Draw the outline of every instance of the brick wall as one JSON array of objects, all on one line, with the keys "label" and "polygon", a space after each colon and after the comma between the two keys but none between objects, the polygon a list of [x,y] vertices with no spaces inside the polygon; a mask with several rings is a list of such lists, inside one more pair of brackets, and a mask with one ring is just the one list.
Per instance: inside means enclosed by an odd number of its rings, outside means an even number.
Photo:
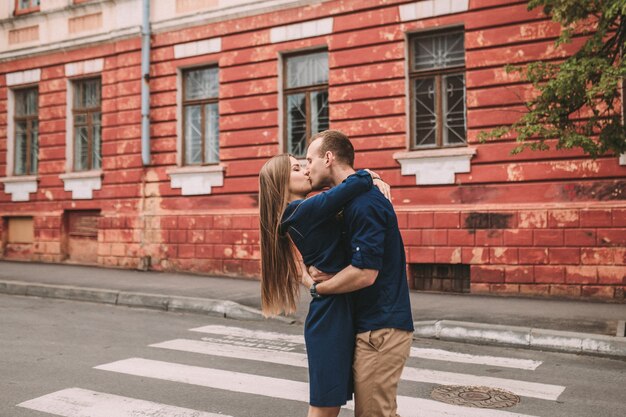
[{"label": "brick wall", "polygon": [[[525,1],[471,0],[469,11],[401,23],[398,1],[332,1],[153,34],[150,79],[151,97],[150,128],[152,163],[144,168],[141,161],[140,41],[139,37],[0,63],[0,173],[4,174],[7,162],[7,73],[41,67],[39,87],[40,140],[38,190],[28,202],[16,203],[0,188],[0,216],[32,215],[35,219],[35,243],[29,252],[5,251],[4,258],[20,257],[45,262],[60,262],[67,258],[67,240],[63,217],[68,210],[100,210],[97,243],[97,263],[104,266],[174,270],[219,275],[258,277],[260,269],[258,237],[258,170],[267,159],[280,151],[279,54],[325,46],[329,54],[330,126],[349,134],[357,151],[356,166],[376,169],[391,185],[410,264],[470,264],[471,292],[625,299],[626,171],[613,154],[591,160],[575,149],[510,155],[515,143],[511,138],[481,143],[477,139],[479,131],[514,121],[533,90],[515,74],[507,74],[502,66],[542,59],[555,62],[568,55],[579,42],[560,50],[553,47],[559,28],[536,11],[527,12]],[[471,173],[457,174],[454,185],[417,186],[415,176],[402,175],[393,154],[407,149],[406,34],[453,25],[465,27],[467,131],[469,145],[478,151],[471,161]],[[214,187],[210,195],[183,196],[180,189],[173,189],[167,170],[177,165],[177,75],[182,69],[202,65],[219,65],[220,163],[225,168],[224,187]],[[66,63],[102,58],[102,189],[94,191],[92,200],[73,200],[59,176],[66,171]],[[333,16],[333,34],[277,43],[270,42],[270,28],[328,17]],[[221,37],[221,52],[176,59],[173,48],[181,43]]]},{"label": "brick wall", "polygon": [[400,212],[399,218],[406,247],[408,263],[469,264],[471,273],[471,291],[475,293],[497,293],[567,297],[593,297],[623,300],[626,287],[626,212],[623,208],[583,209],[564,209],[469,211],[446,211]]}]

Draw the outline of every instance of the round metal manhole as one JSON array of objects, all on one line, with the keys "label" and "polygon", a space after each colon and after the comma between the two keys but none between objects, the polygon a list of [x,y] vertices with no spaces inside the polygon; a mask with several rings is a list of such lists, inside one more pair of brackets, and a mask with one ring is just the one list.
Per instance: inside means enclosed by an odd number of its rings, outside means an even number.
[{"label": "round metal manhole", "polygon": [[494,409],[512,407],[520,402],[519,396],[507,391],[490,387],[478,386],[440,386],[433,389],[430,396],[435,400],[449,404],[456,405],[479,408],[487,408]]}]

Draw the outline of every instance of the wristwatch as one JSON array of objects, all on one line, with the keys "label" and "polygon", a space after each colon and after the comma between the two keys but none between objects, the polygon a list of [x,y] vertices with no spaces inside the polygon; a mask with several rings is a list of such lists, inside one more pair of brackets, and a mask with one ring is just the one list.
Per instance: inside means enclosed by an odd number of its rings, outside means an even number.
[{"label": "wristwatch", "polygon": [[317,287],[316,289],[318,283],[316,281],[310,288],[310,295],[314,298],[322,298],[322,294],[321,296],[317,291]]}]

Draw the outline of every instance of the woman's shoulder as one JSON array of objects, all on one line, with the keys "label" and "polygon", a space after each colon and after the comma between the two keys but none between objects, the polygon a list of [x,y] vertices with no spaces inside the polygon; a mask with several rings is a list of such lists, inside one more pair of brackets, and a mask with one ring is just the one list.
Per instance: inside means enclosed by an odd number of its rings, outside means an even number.
[{"label": "woman's shoulder", "polygon": [[282,219],[281,222],[283,223],[287,222],[291,219],[293,219],[294,215],[295,215],[297,210],[304,201],[305,200],[296,200],[291,202],[290,202],[285,209],[283,213]]}]

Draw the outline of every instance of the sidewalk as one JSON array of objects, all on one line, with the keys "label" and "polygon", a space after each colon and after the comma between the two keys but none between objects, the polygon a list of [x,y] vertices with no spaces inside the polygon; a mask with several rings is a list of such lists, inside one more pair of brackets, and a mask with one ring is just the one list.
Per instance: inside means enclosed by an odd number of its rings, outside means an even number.
[{"label": "sidewalk", "polygon": [[[515,346],[626,358],[626,337],[623,337],[626,317],[626,304],[602,303],[579,301],[534,299],[458,294],[432,294],[411,292],[411,301],[415,323],[415,336],[474,343]],[[145,272],[81,266],[0,261],[0,293],[70,299],[167,310],[193,312],[242,319],[263,320],[260,311],[260,283],[253,280],[199,276],[180,273]],[[293,317],[283,319],[288,322],[303,323],[308,309],[309,296],[303,291],[298,311]],[[615,337],[618,328],[622,337]]]}]

